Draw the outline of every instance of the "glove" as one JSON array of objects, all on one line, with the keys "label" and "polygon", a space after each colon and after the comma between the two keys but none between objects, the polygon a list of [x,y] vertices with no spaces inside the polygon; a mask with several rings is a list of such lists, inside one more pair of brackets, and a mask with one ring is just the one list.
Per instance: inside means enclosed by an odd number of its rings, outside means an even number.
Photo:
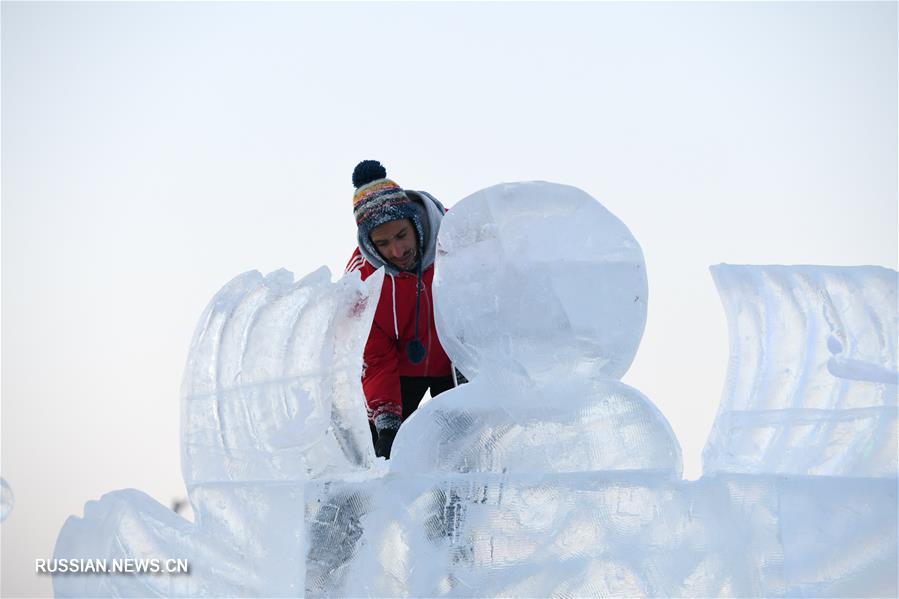
[{"label": "glove", "polygon": [[375,452],[377,457],[390,458],[391,448],[401,423],[401,417],[395,414],[384,412],[374,419],[374,423],[377,434],[377,439],[375,443]]},{"label": "glove", "polygon": [[378,438],[375,445],[375,453],[377,457],[383,457],[390,460],[390,454],[393,442],[395,438],[398,429],[387,429],[378,433]]}]

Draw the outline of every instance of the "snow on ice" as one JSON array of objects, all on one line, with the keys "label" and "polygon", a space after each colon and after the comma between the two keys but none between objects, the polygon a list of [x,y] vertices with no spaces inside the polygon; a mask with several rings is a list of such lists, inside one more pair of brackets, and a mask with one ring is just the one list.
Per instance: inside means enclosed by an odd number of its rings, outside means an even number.
[{"label": "snow on ice", "polygon": [[895,596],[897,592],[897,272],[877,267],[716,266],[712,272],[729,316],[731,355],[725,393],[704,455],[705,473],[699,481],[682,481],[681,449],[666,419],[646,395],[620,381],[638,349],[646,318],[647,283],[642,252],[626,226],[585,192],[562,184],[532,182],[496,185],[462,200],[447,215],[440,230],[434,291],[439,334],[450,357],[472,381],[425,404],[401,428],[388,463],[373,456],[360,385],[361,357],[382,280],[374,276],[363,284],[355,273],[333,282],[324,268],[296,282],[288,271],[237,276],[215,296],[201,318],[192,343],[182,391],[182,467],[196,521],[191,524],[138,490],[115,491],[87,504],[83,518],[70,517],[57,538],[56,559],[190,559],[190,574],[54,576],[58,596],[747,596]]}]

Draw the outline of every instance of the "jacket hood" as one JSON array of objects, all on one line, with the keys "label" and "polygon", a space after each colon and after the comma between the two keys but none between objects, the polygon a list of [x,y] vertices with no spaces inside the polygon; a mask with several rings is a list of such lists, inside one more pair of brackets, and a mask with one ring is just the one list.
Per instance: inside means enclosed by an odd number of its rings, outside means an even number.
[{"label": "jacket hood", "polygon": [[[418,212],[418,219],[412,219],[416,229],[420,223],[423,230],[419,232],[424,242],[421,249],[422,263],[421,267],[422,272],[433,264],[436,256],[436,238],[440,223],[446,210],[438,200],[428,193],[421,191],[405,190],[405,192],[413,202],[414,207]],[[395,276],[403,272],[381,258],[380,254],[373,250],[370,239],[365,239],[361,231],[357,231],[357,240],[359,249],[364,258],[377,269],[384,267],[387,274]]]}]

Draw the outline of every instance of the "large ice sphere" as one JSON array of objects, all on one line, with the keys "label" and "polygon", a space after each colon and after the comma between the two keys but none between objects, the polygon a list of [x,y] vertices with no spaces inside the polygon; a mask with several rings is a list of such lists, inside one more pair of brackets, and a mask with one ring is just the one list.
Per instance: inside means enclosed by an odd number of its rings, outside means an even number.
[{"label": "large ice sphere", "polygon": [[473,382],[449,391],[419,409],[401,428],[392,449],[392,471],[410,474],[425,472],[565,473],[628,470],[654,471],[678,479],[682,470],[681,449],[666,419],[645,395],[617,380],[631,363],[645,324],[647,284],[641,249],[624,225],[589,195],[576,188],[542,181],[497,185],[463,199],[446,216],[440,228],[434,288],[436,317],[441,340],[449,355]]},{"label": "large ice sphere", "polygon": [[897,315],[897,272],[882,267],[764,266],[721,265],[711,268],[727,314],[732,345],[727,380],[716,420],[704,452],[704,472],[717,471],[813,475],[895,477],[897,473]]},{"label": "large ice sphere", "polygon": [[679,479],[682,471],[681,448],[666,419],[652,402],[634,388],[612,379],[592,378],[560,380],[554,385],[541,388],[515,384],[514,380],[497,378],[485,372],[469,384],[450,391],[420,407],[402,426],[393,447],[391,466],[393,471],[412,475],[425,472],[462,473],[487,472],[522,474],[594,472],[621,470],[653,471],[670,479]]},{"label": "large ice sphere", "polygon": [[545,182],[522,182],[496,185],[470,195],[454,206],[443,219],[438,237],[434,290],[436,323],[443,346],[462,372],[471,379],[491,363],[495,370],[520,370],[534,380],[546,381],[584,375],[620,378],[631,364],[644,330],[647,306],[647,282],[642,250],[625,225],[587,193],[575,187]]}]

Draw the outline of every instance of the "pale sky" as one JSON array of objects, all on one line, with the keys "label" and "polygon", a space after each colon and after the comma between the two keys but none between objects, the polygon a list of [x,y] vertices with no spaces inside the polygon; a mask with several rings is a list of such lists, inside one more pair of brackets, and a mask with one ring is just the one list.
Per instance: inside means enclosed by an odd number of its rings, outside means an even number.
[{"label": "pale sky", "polygon": [[351,171],[359,159],[378,158],[401,186],[429,191],[447,205],[496,182],[539,179],[578,186],[598,199],[627,225],[645,251],[650,293],[647,327],[633,366],[624,379],[660,406],[681,441],[687,479],[701,475],[700,457],[723,387],[728,351],[725,317],[707,267],[716,263],[874,265],[897,268],[897,3],[215,3],[2,3],[2,474],[14,491],[17,505],[2,526],[2,596],[50,595],[51,580],[34,574],[34,559],[50,557],[63,520],[110,490],[136,487],[166,504],[185,493],[180,471],[179,386],[193,328],[209,298],[232,277],[246,270],[288,268],[299,277],[324,264],[339,274],[354,248]]}]

